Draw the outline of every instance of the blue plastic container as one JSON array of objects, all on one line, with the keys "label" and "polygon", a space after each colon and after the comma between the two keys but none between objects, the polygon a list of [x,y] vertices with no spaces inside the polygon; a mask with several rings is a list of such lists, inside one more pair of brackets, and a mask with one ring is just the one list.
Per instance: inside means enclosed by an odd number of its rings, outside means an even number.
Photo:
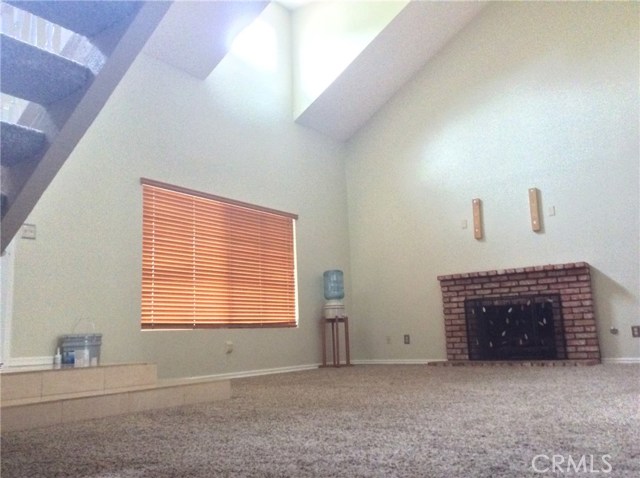
[{"label": "blue plastic container", "polygon": [[84,366],[99,365],[102,334],[72,334],[64,335],[59,338],[59,344],[61,351],[62,365],[77,365],[76,360],[77,353],[87,349],[89,353],[88,362],[81,364]]},{"label": "blue plastic container", "polygon": [[324,282],[324,296],[326,300],[339,300],[344,298],[344,287],[343,272],[340,270],[330,270],[324,272],[323,276]]}]

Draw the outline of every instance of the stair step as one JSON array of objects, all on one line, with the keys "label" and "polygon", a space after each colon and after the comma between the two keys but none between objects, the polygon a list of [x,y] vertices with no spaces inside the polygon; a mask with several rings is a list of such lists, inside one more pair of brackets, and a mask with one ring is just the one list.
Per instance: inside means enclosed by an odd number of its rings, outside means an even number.
[{"label": "stair step", "polygon": [[30,159],[40,152],[45,145],[46,141],[46,137],[44,133],[40,131],[20,125],[2,122],[0,124],[0,164],[3,166],[14,166],[22,161]]},{"label": "stair step", "polygon": [[40,400],[17,400],[3,403],[0,410],[2,415],[1,432],[5,432],[29,429],[132,413],[204,403],[231,398],[231,387],[230,380],[221,379],[197,380],[184,379],[180,381],[159,381],[155,385],[150,385],[107,390],[66,396],[50,397]]},{"label": "stair step", "polygon": [[93,76],[89,69],[78,63],[21,41],[3,34],[0,37],[2,52],[0,67],[2,71],[1,82],[1,92],[43,105],[47,105],[62,99],[85,86]]},{"label": "stair step", "polygon": [[96,367],[55,369],[51,367],[26,371],[14,370],[3,370],[0,374],[1,385],[0,389],[1,395],[0,407],[2,432],[30,429],[82,420],[86,420],[156,409],[203,403],[231,398],[231,386],[229,380],[211,378],[197,379],[156,379],[156,365],[143,363],[103,365]]},{"label": "stair step", "polygon": [[52,366],[35,368],[26,370],[22,367],[3,369],[0,374],[0,401],[3,405],[9,401],[22,400],[44,400],[48,398],[66,394],[89,393],[98,393],[106,390],[124,388],[134,386],[143,386],[152,385],[157,382],[157,368],[155,364],[147,363],[127,363],[102,365],[95,367],[70,367],[56,368]]},{"label": "stair step", "polygon": [[44,19],[87,37],[91,37],[112,26],[133,13],[140,7],[141,1],[106,1],[102,0],[92,1],[85,0],[77,1],[56,1],[46,0],[42,1],[22,0],[3,0],[4,2],[31,13]]}]

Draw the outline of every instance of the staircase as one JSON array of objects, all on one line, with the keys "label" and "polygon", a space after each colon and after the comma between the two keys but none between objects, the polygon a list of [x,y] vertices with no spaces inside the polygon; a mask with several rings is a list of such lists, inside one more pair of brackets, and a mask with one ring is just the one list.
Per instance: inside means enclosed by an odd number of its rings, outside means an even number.
[{"label": "staircase", "polygon": [[[3,253],[37,202],[93,121],[171,5],[171,1],[135,1],[85,0],[71,1],[49,0],[3,0],[3,31],[0,35],[0,89],[3,94],[30,102],[16,121],[2,121],[0,127],[1,157],[0,208],[2,220],[0,247]],[[72,32],[70,39],[59,53],[26,42],[6,32],[6,7],[17,8]]]}]

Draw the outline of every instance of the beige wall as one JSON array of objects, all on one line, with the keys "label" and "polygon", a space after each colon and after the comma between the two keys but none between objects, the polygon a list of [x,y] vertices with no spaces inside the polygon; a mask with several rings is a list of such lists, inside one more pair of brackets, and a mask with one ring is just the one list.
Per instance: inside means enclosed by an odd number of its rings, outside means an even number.
[{"label": "beige wall", "polygon": [[[260,63],[267,68],[260,71],[229,54],[206,81],[199,81],[149,57],[140,56],[27,221],[37,225],[36,241],[17,240],[12,350],[11,357],[52,356],[57,335],[71,333],[80,317],[88,317],[103,334],[102,359],[106,362],[147,360],[157,362],[161,376],[192,376],[303,365],[321,361],[317,320],[322,306],[322,271],[334,268],[349,269],[343,147],[291,122],[290,63],[287,12],[272,4],[262,17],[276,27],[278,46],[276,61]],[[139,322],[141,262],[141,176],[298,214],[297,237],[300,326],[296,329],[258,330],[219,330],[176,332],[141,332]],[[234,352],[226,356],[224,342],[234,341]]]},{"label": "beige wall", "polygon": [[[384,108],[345,148],[291,122],[291,77],[287,15],[273,4],[264,13],[277,28],[279,45],[275,70],[258,71],[229,55],[204,83],[145,56],[139,59],[28,219],[37,226],[37,241],[16,240],[15,288],[11,357],[52,356],[57,335],[71,332],[79,318],[88,317],[104,335],[103,358],[107,362],[143,360],[157,362],[162,376],[202,375],[304,365],[320,361],[317,319],[322,303],[322,271],[333,268],[344,268],[352,330],[352,357],[363,360],[422,360],[445,357],[441,304],[437,274],[583,260],[592,264],[603,356],[613,358],[640,357],[639,341],[630,338],[629,325],[639,322],[638,125],[638,4],[504,3],[491,5]],[[297,213],[300,327],[294,330],[220,330],[189,332],[141,332],[139,327],[141,212],[140,176]],[[544,233],[532,233],[529,222],[527,188],[540,188],[544,213]],[[483,198],[486,239],[477,242],[461,222],[471,220],[471,198]],[[235,352],[225,356],[224,342],[234,341]],[[402,345],[402,334],[411,334],[412,345]],[[617,337],[607,333],[612,324],[622,331]],[[545,214],[555,206],[556,216]]]},{"label": "beige wall", "polygon": [[[592,265],[597,319],[604,358],[640,357],[640,340],[631,338],[630,325],[639,323],[639,198],[638,5],[614,3],[530,3],[508,2],[490,5],[369,123],[349,146],[347,168],[354,316],[354,355],[361,359],[416,360],[445,357],[441,296],[436,276],[443,274],[586,260]],[[532,186],[540,189],[544,213],[544,232],[534,233],[530,228],[527,190]],[[473,240],[471,199],[482,198],[484,209],[485,240]],[[402,334],[411,334],[412,345],[402,345]],[[617,337],[608,332],[610,325],[621,329]],[[552,206],[556,216],[547,215]],[[462,230],[462,220],[470,225]]]}]

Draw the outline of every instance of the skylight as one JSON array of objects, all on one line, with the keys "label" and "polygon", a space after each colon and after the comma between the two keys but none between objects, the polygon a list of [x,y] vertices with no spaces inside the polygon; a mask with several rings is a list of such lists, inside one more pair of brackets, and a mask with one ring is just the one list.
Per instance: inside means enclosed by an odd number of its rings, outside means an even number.
[{"label": "skylight", "polygon": [[277,43],[276,34],[273,27],[262,19],[258,18],[237,35],[232,44],[230,49],[230,53],[235,55],[253,66],[262,70],[273,71],[277,68]]}]

